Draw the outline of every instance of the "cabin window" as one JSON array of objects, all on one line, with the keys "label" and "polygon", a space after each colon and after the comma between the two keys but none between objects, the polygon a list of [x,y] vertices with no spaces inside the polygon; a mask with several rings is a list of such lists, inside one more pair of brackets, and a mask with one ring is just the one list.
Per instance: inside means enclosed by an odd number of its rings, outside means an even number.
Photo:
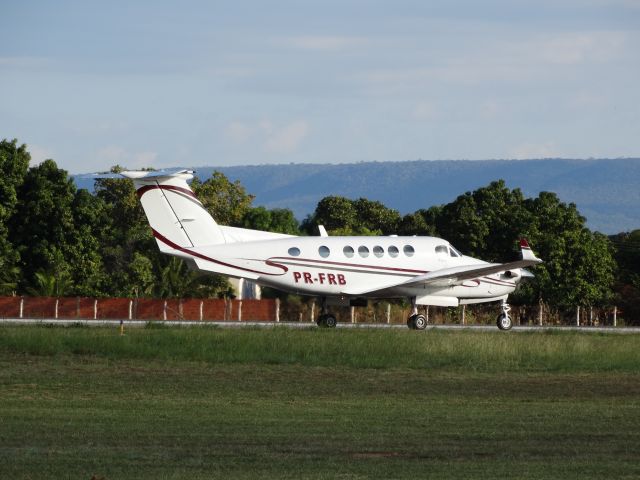
[{"label": "cabin window", "polygon": [[328,247],[324,246],[320,246],[318,250],[319,253],[321,257],[325,258],[329,256],[330,255],[330,251]]},{"label": "cabin window", "polygon": [[299,248],[297,247],[292,247],[288,249],[288,251],[289,255],[294,256],[299,256],[300,254],[301,253]]},{"label": "cabin window", "polygon": [[388,254],[392,257],[394,258],[398,256],[399,255],[399,251],[397,247],[395,246],[390,246],[388,249]]},{"label": "cabin window", "polygon": [[369,256],[369,251],[368,247],[364,246],[360,246],[359,248],[358,246],[358,252],[361,257],[365,258]]},{"label": "cabin window", "polygon": [[455,248],[453,246],[449,245],[451,257],[461,257],[463,256],[461,252],[460,252]]},{"label": "cabin window", "polygon": [[449,255],[449,251],[446,245],[439,245],[435,247],[435,251],[437,255],[443,255],[447,256]]},{"label": "cabin window", "polygon": [[354,249],[350,246],[345,246],[343,249],[343,251],[344,255],[348,258],[352,258],[354,255]]},{"label": "cabin window", "polygon": [[409,257],[413,256],[415,252],[414,247],[413,247],[410,245],[406,245],[403,247],[403,251],[405,255]]},{"label": "cabin window", "polygon": [[380,246],[374,246],[373,249],[373,253],[377,258],[381,258],[384,254],[384,249]]}]

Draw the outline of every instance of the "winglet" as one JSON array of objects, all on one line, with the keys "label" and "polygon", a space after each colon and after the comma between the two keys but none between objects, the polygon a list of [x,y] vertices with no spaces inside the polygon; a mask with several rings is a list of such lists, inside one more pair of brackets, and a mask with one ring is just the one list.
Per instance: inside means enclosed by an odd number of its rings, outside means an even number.
[{"label": "winglet", "polygon": [[520,245],[522,257],[523,260],[529,260],[538,263],[542,262],[542,260],[535,256],[535,255],[530,247],[528,242],[526,238],[520,238]]}]

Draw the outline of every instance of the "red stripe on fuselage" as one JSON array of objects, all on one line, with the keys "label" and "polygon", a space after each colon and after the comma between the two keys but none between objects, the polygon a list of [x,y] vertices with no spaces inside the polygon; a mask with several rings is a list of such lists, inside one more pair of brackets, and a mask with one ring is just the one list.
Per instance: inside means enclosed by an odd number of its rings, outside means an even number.
[{"label": "red stripe on fuselage", "polygon": [[279,274],[250,269],[238,266],[217,260],[195,251],[184,248],[173,242],[152,228],[153,236],[170,247],[194,257],[195,257],[227,267],[240,270],[263,275],[275,276],[282,275],[289,270],[286,266],[267,260],[264,264],[274,267],[282,269],[282,273]]}]

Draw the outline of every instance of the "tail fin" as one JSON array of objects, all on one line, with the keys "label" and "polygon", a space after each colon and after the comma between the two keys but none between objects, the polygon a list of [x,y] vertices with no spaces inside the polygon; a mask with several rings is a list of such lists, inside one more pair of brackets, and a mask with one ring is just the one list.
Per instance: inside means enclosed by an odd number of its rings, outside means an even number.
[{"label": "tail fin", "polygon": [[178,249],[208,245],[226,243],[225,237],[222,230],[196,197],[186,181],[193,178],[193,172],[188,170],[174,170],[147,172],[143,171],[123,171],[120,175],[133,180],[138,195],[157,242],[161,251],[168,252]]}]

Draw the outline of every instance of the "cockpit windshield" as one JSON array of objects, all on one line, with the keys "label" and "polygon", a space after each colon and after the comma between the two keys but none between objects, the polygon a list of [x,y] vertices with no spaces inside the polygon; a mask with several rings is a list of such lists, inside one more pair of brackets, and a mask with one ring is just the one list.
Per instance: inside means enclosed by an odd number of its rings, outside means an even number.
[{"label": "cockpit windshield", "polygon": [[462,254],[455,248],[451,245],[449,245],[450,252],[450,256],[453,257],[462,257]]}]

